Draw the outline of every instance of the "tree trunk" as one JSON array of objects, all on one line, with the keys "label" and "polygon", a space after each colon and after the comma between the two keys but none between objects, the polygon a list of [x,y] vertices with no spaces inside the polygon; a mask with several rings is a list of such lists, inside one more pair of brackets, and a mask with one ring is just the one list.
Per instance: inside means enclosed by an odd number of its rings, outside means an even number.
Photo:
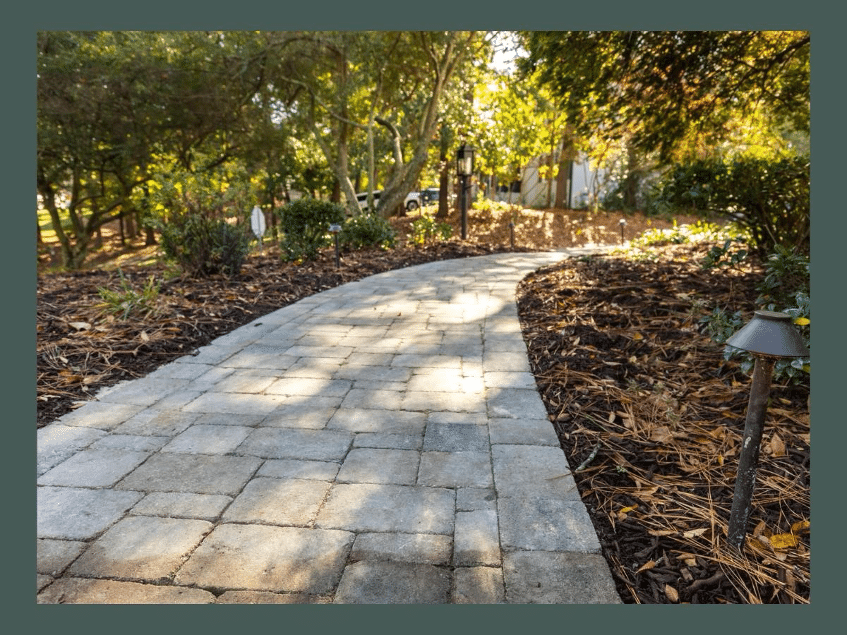
[{"label": "tree trunk", "polygon": [[[118,219],[119,223],[120,242],[123,247],[126,244],[125,233],[125,224],[124,215],[120,214]],[[98,239],[95,245],[99,249],[102,245],[102,234],[100,233],[100,229],[98,226]]]},{"label": "tree trunk", "polygon": [[559,160],[559,169],[557,185],[557,194],[555,207],[559,209],[566,209],[570,203],[571,175],[573,162],[577,159],[577,153],[573,131],[573,126],[567,123],[563,136],[562,150]]},{"label": "tree trunk", "polygon": [[126,216],[127,222],[127,235],[130,240],[137,238],[138,234],[137,225],[136,221],[138,217],[139,212],[133,208]]},{"label": "tree trunk", "polygon": [[443,219],[449,217],[449,200],[450,170],[451,162],[444,160],[442,166],[439,177],[439,193],[438,210],[435,217]]},{"label": "tree trunk", "polygon": [[623,199],[623,205],[625,210],[635,210],[637,207],[637,197],[640,181],[640,176],[637,156],[637,152],[633,144],[630,142],[627,146],[627,169],[622,189]]}]

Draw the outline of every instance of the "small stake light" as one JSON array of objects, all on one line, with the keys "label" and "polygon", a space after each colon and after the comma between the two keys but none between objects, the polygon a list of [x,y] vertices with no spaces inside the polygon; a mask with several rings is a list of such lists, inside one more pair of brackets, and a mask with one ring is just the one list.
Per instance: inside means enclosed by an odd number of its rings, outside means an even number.
[{"label": "small stake light", "polygon": [[339,268],[340,266],[339,243],[338,235],[341,230],[341,224],[330,224],[329,231],[333,234],[334,238],[335,248],[335,255],[336,267]]},{"label": "small stake light", "polygon": [[621,235],[621,244],[624,244],[625,240],[624,239],[624,229],[627,223],[625,219],[620,219],[619,223],[620,227]]},{"label": "small stake light", "polygon": [[728,544],[740,551],[744,543],[750,513],[758,459],[774,364],[778,358],[806,357],[810,354],[799,333],[792,325],[792,317],[785,313],[760,310],[755,312],[752,320],[726,341],[727,345],[750,352],[755,356],[755,362],[744,432],[740,454],[728,531]]}]

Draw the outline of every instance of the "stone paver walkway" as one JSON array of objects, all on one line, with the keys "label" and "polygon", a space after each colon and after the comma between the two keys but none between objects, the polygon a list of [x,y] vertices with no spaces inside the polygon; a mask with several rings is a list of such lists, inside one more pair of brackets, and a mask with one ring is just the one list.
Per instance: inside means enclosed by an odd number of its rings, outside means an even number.
[{"label": "stone paver walkway", "polygon": [[496,255],[435,263],[384,273],[315,295],[263,317],[146,376],[103,392],[97,399],[38,431],[37,492],[37,599],[43,603],[620,603],[596,536],[531,375],[516,311],[515,286],[530,271],[563,258],[563,253]]}]

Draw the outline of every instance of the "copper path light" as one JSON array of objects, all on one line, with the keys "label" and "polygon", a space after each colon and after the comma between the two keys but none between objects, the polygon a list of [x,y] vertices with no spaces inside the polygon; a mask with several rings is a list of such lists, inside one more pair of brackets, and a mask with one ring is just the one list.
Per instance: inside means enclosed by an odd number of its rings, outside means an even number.
[{"label": "copper path light", "polygon": [[792,317],[785,313],[761,310],[755,312],[752,320],[726,341],[727,345],[753,353],[755,361],[751,387],[728,530],[728,544],[738,550],[742,549],[744,543],[750,512],[758,459],[774,364],[779,358],[806,357],[810,354],[799,333],[792,324]]}]

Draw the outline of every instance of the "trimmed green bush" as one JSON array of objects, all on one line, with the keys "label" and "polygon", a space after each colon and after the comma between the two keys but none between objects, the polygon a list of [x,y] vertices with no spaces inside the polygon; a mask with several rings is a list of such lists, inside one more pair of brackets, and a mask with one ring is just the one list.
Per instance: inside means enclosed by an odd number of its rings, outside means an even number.
[{"label": "trimmed green bush", "polygon": [[311,260],[317,257],[319,250],[332,244],[329,229],[330,224],[341,224],[345,219],[345,208],[332,202],[309,198],[301,198],[286,204],[277,210],[280,221],[280,229],[282,236],[280,242],[281,256],[285,261]]},{"label": "trimmed green bush", "polygon": [[220,273],[227,275],[237,275],[249,251],[250,237],[246,230],[221,219],[213,219],[200,214],[192,213],[176,217],[167,224],[160,225],[161,237],[161,245],[167,257],[178,263],[185,272],[195,277],[203,277]]},{"label": "trimmed green bush", "polygon": [[347,219],[339,235],[339,242],[341,246],[354,250],[369,247],[392,248],[396,243],[396,233],[389,222],[378,214],[372,213],[364,213]]}]

